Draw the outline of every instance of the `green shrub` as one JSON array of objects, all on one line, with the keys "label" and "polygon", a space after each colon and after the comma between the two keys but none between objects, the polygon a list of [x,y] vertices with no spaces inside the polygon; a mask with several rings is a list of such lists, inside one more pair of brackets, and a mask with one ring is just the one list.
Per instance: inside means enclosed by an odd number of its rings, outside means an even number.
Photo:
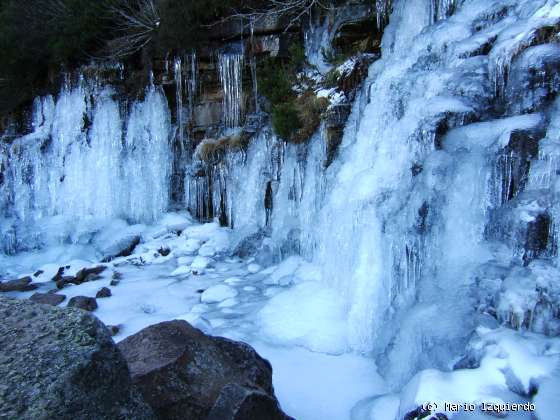
[{"label": "green shrub", "polygon": [[302,43],[293,43],[288,50],[290,67],[293,72],[297,71],[302,69],[305,64],[306,60],[305,49]]},{"label": "green shrub", "polygon": [[287,141],[292,140],[294,135],[301,126],[301,120],[300,122],[298,111],[293,102],[288,102],[284,103],[278,104],[273,107],[271,119],[272,119],[272,125],[275,132],[278,136]]},{"label": "green shrub", "polygon": [[331,88],[337,86],[340,78],[341,76],[340,72],[335,68],[333,69],[332,69],[325,75],[324,82],[325,87]]},{"label": "green shrub", "polygon": [[291,139],[293,142],[298,143],[304,142],[310,139],[320,125],[322,113],[326,110],[329,104],[329,100],[326,97],[318,98],[312,91],[307,92],[296,100],[296,107],[298,114],[298,118],[301,123],[299,129],[294,134]]},{"label": "green shrub", "polygon": [[292,89],[292,84],[295,79],[295,74],[284,64],[279,59],[273,58],[265,58],[259,67],[258,72],[259,91],[270,101],[273,106],[280,103],[290,101],[295,95]]},{"label": "green shrub", "polygon": [[325,62],[333,66],[338,66],[348,59],[353,53],[337,53],[333,48],[329,49],[321,48],[321,54]]}]

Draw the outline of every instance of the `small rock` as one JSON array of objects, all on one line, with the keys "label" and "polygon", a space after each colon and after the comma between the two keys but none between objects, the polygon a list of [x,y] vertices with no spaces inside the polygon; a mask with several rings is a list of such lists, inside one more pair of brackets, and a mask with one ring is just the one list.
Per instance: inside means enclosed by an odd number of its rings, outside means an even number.
[{"label": "small rock", "polygon": [[78,283],[79,284],[90,281],[98,280],[100,278],[99,274],[106,270],[107,266],[99,266],[91,268],[85,268],[79,271],[75,276]]},{"label": "small rock", "polygon": [[159,247],[158,252],[159,254],[164,257],[168,256],[171,252],[170,248],[162,248],[164,247],[160,248]]},{"label": "small rock", "polygon": [[121,327],[120,325],[111,325],[106,327],[110,330],[110,332],[113,337],[117,335],[120,331]]},{"label": "small rock", "polygon": [[61,289],[65,287],[69,284],[80,284],[76,279],[75,277],[71,276],[66,276],[62,277],[59,277],[56,281],[56,285],[58,289]]},{"label": "small rock", "polygon": [[30,300],[36,303],[43,304],[51,305],[52,306],[56,306],[63,302],[67,296],[53,293],[34,293],[30,298]]},{"label": "small rock", "polygon": [[96,294],[96,297],[97,299],[102,298],[107,298],[112,296],[112,293],[110,289],[106,287],[102,287]]},{"label": "small rock", "polygon": [[68,304],[68,307],[72,307],[81,309],[87,311],[91,312],[98,308],[98,306],[95,298],[88,297],[82,296],[77,296],[72,298],[71,298]]},{"label": "small rock", "polygon": [[253,274],[257,273],[262,270],[262,267],[260,265],[256,264],[249,264],[249,265],[247,268],[249,273]]},{"label": "small rock", "polygon": [[0,292],[22,292],[31,291],[37,289],[38,287],[37,285],[32,283],[32,277],[25,277],[20,279],[0,283]]},{"label": "small rock", "polygon": [[58,271],[52,279],[52,281],[57,282],[62,279],[65,269],[65,267],[59,267]]},{"label": "small rock", "polygon": [[112,281],[111,279],[110,286],[118,286],[120,282],[120,280],[113,279]]},{"label": "small rock", "polygon": [[34,277],[38,277],[44,273],[44,271],[43,270],[39,270],[34,273]]}]

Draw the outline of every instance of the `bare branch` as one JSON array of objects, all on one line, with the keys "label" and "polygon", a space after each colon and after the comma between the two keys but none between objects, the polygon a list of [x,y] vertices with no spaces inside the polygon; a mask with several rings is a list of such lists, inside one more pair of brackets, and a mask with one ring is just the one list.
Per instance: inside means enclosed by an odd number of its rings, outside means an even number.
[{"label": "bare branch", "polygon": [[156,0],[113,0],[110,9],[111,18],[119,35],[115,38],[107,42],[107,50],[105,58],[120,59],[133,54],[139,51],[151,42],[156,32],[160,25],[160,15],[156,4]]},{"label": "bare branch", "polygon": [[245,28],[258,23],[265,19],[270,18],[286,17],[290,19],[287,26],[284,31],[288,31],[292,27],[303,17],[311,14],[314,9],[330,10],[334,8],[329,4],[325,4],[324,0],[269,0],[267,5],[260,9],[248,8],[241,11],[237,10],[233,10],[231,14],[221,20],[205,26],[207,28],[219,25],[231,20],[240,20]]}]

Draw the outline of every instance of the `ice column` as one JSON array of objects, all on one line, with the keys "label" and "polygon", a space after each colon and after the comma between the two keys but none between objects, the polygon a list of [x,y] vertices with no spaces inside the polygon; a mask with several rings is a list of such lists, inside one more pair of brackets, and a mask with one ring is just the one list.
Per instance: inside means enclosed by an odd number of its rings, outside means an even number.
[{"label": "ice column", "polygon": [[218,62],[220,80],[222,85],[223,95],[223,122],[226,128],[231,128],[240,126],[243,108],[242,103],[243,96],[242,85],[243,54],[220,54]]}]

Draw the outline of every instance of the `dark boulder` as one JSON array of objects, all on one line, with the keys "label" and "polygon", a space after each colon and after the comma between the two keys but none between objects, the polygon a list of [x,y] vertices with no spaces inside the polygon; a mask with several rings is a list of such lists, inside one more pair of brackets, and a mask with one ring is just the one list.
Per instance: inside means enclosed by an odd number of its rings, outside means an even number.
[{"label": "dark boulder", "polygon": [[92,281],[99,279],[102,272],[106,270],[107,267],[103,266],[98,266],[91,268],[85,268],[79,271],[76,275],[76,281],[80,284],[85,282]]},{"label": "dark boulder", "polygon": [[109,332],[99,320],[87,313],[79,310],[39,305],[29,301],[0,298],[0,370],[0,418],[25,420],[70,419],[154,419],[153,414],[131,382],[126,362],[111,339]]},{"label": "dark boulder", "polygon": [[276,399],[261,390],[249,388],[233,383],[225,386],[220,393],[206,420],[254,420],[258,419],[277,420],[286,420],[290,418],[283,413]]},{"label": "dark boulder", "polygon": [[[228,409],[232,416],[226,418],[241,418],[241,414],[253,410],[270,410],[264,416],[255,418],[283,418],[273,391],[272,382],[272,369],[268,361],[262,358],[249,345],[222,338],[208,336],[184,321],[170,321],[151,326],[124,340],[118,345],[129,365],[134,383],[140,388],[145,398],[160,419],[205,419],[214,409],[214,413]],[[241,390],[227,388],[225,386],[238,386]]]},{"label": "dark boulder", "polygon": [[70,284],[79,284],[74,276],[61,276],[63,277],[58,277],[55,283],[58,289],[61,289],[65,287]]},{"label": "dark boulder", "polygon": [[97,291],[96,298],[107,298],[112,296],[112,293],[110,289],[106,287],[102,287],[98,292]]},{"label": "dark boulder", "polygon": [[38,287],[37,285],[32,283],[32,277],[26,277],[19,279],[0,283],[0,292],[22,292],[31,291],[37,289]]},{"label": "dark boulder", "polygon": [[52,306],[56,306],[63,302],[66,298],[66,296],[53,293],[34,293],[30,298],[31,301],[35,303],[51,305]]},{"label": "dark boulder", "polygon": [[70,284],[79,285],[84,283],[101,279],[100,274],[108,268],[104,266],[97,266],[90,268],[84,268],[77,272],[75,276],[63,276],[65,269],[64,267],[60,267],[59,271],[53,280],[55,281],[58,288],[61,289]]},{"label": "dark boulder", "polygon": [[91,312],[95,310],[98,306],[95,298],[88,297],[82,296],[77,296],[70,299],[68,306],[80,309]]}]

